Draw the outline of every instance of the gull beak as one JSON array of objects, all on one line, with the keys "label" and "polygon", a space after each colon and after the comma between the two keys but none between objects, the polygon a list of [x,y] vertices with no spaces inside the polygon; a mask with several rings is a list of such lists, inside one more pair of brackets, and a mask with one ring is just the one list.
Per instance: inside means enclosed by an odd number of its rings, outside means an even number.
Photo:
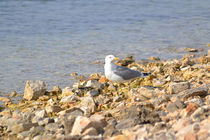
[{"label": "gull beak", "polygon": [[118,60],[120,59],[115,57],[114,60]]}]

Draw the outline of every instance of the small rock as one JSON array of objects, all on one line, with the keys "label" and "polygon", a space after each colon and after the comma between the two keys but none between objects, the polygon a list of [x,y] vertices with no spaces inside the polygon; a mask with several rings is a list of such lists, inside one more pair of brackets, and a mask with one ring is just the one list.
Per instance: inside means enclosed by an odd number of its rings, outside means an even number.
[{"label": "small rock", "polygon": [[55,122],[54,121],[54,119],[50,118],[45,118],[43,119],[39,121],[38,120],[38,125],[41,126],[51,123]]},{"label": "small rock", "polygon": [[51,106],[49,106],[45,107],[45,109],[47,113],[52,113],[59,112],[63,109],[59,106],[55,105]]},{"label": "small rock", "polygon": [[44,81],[26,81],[26,83],[24,95],[24,99],[29,100],[38,99],[38,97],[44,95],[46,91],[47,85]]},{"label": "small rock", "polygon": [[93,97],[98,95],[99,94],[98,90],[90,90],[92,91],[88,91],[86,94],[89,96]]},{"label": "small rock", "polygon": [[202,106],[203,104],[203,103],[202,99],[195,98],[184,102],[186,104],[193,103],[199,105],[197,106]]},{"label": "small rock", "polygon": [[62,89],[62,97],[72,95],[73,93],[71,88],[69,87],[65,87],[67,88]]},{"label": "small rock", "polygon": [[200,129],[200,125],[198,123],[194,123],[193,126],[193,130],[196,134]]},{"label": "small rock", "polygon": [[62,92],[62,91],[59,86],[54,86],[53,89],[53,91],[57,93],[57,94],[61,94]]},{"label": "small rock", "polygon": [[43,110],[35,112],[35,115],[40,118],[43,118],[48,116],[47,112],[45,112],[47,111],[43,109]]},{"label": "small rock", "polygon": [[188,82],[182,82],[178,83],[171,83],[169,86],[170,95],[171,94],[176,94],[180,92],[190,88],[190,83]]},{"label": "small rock", "polygon": [[86,112],[86,114],[93,113],[95,112],[97,108],[96,109],[96,105],[94,99],[91,97],[82,97],[81,99],[81,103],[80,104],[82,108],[80,108]]},{"label": "small rock", "polygon": [[116,135],[118,136],[114,136],[109,140],[128,140],[130,139],[126,136],[122,135]]},{"label": "small rock", "polygon": [[153,56],[148,58],[150,59],[148,60],[153,60],[157,61],[161,59],[158,57]]},{"label": "small rock", "polygon": [[19,139],[23,139],[30,135],[31,132],[29,131],[24,131],[22,132],[17,134],[17,138]]},{"label": "small rock", "polygon": [[11,130],[13,134],[17,134],[21,132],[29,130],[29,129],[35,125],[36,124],[30,123],[23,123],[19,124],[16,124],[12,126]]},{"label": "small rock", "polygon": [[186,111],[187,115],[191,115],[198,107],[198,105],[194,103],[189,103],[186,109]]},{"label": "small rock", "polygon": [[64,110],[59,112],[58,115],[63,116],[69,115],[74,116],[83,116],[84,115],[84,111],[81,109],[77,107],[72,107],[72,108]]},{"label": "small rock", "polygon": [[71,134],[74,135],[81,135],[83,131],[84,132],[86,129],[90,128],[90,126],[91,120],[89,118],[81,116],[78,116],[75,120],[72,130]]},{"label": "small rock", "polygon": [[91,125],[96,129],[98,133],[102,133],[103,131],[103,129],[107,124],[105,117],[101,115],[93,115],[90,117],[91,123]]},{"label": "small rock", "polygon": [[100,83],[96,80],[89,80],[86,85],[85,87],[89,87],[93,88],[98,89],[101,87],[101,83]]},{"label": "small rock", "polygon": [[179,131],[185,127],[191,124],[192,123],[191,119],[187,118],[182,118],[184,119],[179,119],[172,127],[174,131]]},{"label": "small rock", "polygon": [[14,92],[10,92],[10,97],[15,97],[17,94],[17,92],[13,91]]},{"label": "small rock", "polygon": [[184,98],[184,99],[195,96],[199,96],[206,95],[208,92],[208,88],[195,88],[187,90],[186,90],[179,93],[178,95],[180,98]]},{"label": "small rock", "polygon": [[120,96],[116,96],[113,98],[113,102],[119,102],[123,100]]},{"label": "small rock", "polygon": [[174,102],[168,104],[166,108],[168,112],[173,112],[179,109],[181,109],[185,107],[185,106],[184,102],[178,100]]},{"label": "small rock", "polygon": [[96,129],[93,127],[87,129],[81,134],[85,136],[86,135],[97,135],[98,134]]},{"label": "small rock", "polygon": [[64,127],[65,133],[66,134],[70,134],[72,130],[75,120],[76,117],[72,116],[67,118],[65,117],[61,119],[63,120],[61,120]]},{"label": "small rock", "polygon": [[6,102],[10,102],[12,100],[6,97],[0,97],[0,101]]},{"label": "small rock", "polygon": [[191,116],[192,120],[195,121],[199,121],[204,119],[208,116],[210,115],[209,111],[210,113],[210,109],[207,107],[206,109],[205,106],[203,106],[201,107],[194,111],[194,112]]},{"label": "small rock", "polygon": [[191,52],[198,52],[198,49],[192,48],[185,48],[186,51]]},{"label": "small rock", "polygon": [[138,89],[137,92],[141,95],[139,96],[140,100],[147,100],[158,96],[158,92],[155,90],[144,87],[142,87]]},{"label": "small rock", "polygon": [[65,96],[61,99],[60,103],[66,103],[78,101],[79,99],[77,96],[73,95],[68,95],[70,96]]}]

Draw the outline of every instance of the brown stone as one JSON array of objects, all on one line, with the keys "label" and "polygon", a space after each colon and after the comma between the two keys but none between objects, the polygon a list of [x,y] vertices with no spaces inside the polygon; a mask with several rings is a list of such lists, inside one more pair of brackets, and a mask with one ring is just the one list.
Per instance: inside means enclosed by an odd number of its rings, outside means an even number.
[{"label": "brown stone", "polygon": [[10,102],[12,100],[6,97],[0,97],[0,101],[6,102]]},{"label": "brown stone", "polygon": [[189,115],[193,113],[198,107],[198,105],[194,103],[189,103],[186,109],[187,116],[188,115]]},{"label": "brown stone", "polygon": [[178,83],[171,83],[169,86],[169,90],[170,94],[176,94],[180,92],[190,88],[190,86],[189,82],[182,82]]},{"label": "brown stone", "polygon": [[192,133],[188,133],[184,136],[184,140],[197,140],[196,134]]},{"label": "brown stone", "polygon": [[85,136],[86,135],[97,135],[98,134],[96,129],[93,127],[87,129],[81,134]]}]

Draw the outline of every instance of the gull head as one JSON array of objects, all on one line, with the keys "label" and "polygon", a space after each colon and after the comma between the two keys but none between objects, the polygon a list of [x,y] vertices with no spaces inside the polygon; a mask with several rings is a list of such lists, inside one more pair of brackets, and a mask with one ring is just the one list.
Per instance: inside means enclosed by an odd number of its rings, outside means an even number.
[{"label": "gull head", "polygon": [[105,58],[105,62],[106,64],[111,63],[115,60],[119,60],[119,58],[117,58],[113,55],[107,55]]}]

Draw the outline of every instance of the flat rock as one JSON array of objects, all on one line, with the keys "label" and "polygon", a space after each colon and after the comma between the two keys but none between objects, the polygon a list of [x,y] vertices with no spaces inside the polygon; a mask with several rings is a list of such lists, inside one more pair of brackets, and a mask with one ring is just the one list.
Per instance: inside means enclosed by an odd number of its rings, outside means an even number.
[{"label": "flat rock", "polygon": [[185,106],[184,102],[183,102],[179,100],[176,101],[168,104],[166,108],[168,112],[173,112],[180,109],[184,108]]},{"label": "flat rock", "polygon": [[27,100],[29,100],[38,99],[40,95],[41,96],[44,95],[46,91],[47,86],[46,82],[42,81],[26,81],[25,92],[24,91],[24,96],[23,98]]},{"label": "flat rock", "polygon": [[200,88],[195,88],[187,90],[184,91],[179,93],[178,96],[180,98],[184,98],[184,99],[195,96],[202,96],[207,94],[208,92],[208,88],[206,87],[202,87]]},{"label": "flat rock", "polygon": [[190,88],[190,83],[188,82],[182,82],[178,83],[171,83],[169,86],[169,90],[170,94],[176,94],[180,92]]},{"label": "flat rock", "polygon": [[71,135],[81,135],[83,131],[84,132],[86,129],[90,128],[91,120],[89,118],[81,116],[78,116],[75,120],[72,130]]}]

